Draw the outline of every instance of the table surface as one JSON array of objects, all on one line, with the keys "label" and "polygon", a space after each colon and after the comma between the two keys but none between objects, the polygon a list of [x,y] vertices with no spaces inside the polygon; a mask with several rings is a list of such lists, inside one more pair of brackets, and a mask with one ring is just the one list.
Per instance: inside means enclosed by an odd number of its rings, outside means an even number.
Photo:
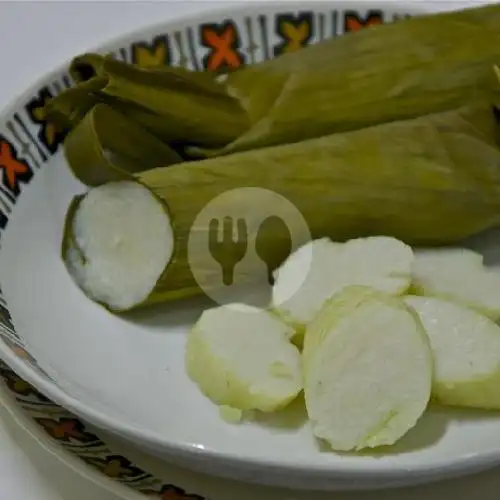
[{"label": "table surface", "polygon": [[[6,105],[38,77],[75,55],[108,39],[161,20],[235,4],[239,2],[189,1],[185,0],[181,3],[167,0],[153,2],[123,1],[54,1],[34,0],[28,1],[0,1],[0,38],[6,47],[2,54],[2,77],[0,81],[0,109]],[[119,500],[118,496],[107,491],[83,478],[40,446],[35,439],[22,430],[5,410],[0,407],[0,500],[24,499],[31,500]],[[449,0],[424,2],[430,10],[451,9],[466,5],[484,3],[479,0],[457,2]],[[71,33],[70,37],[62,37],[66,33]],[[486,497],[482,492],[478,492],[480,497]]]}]

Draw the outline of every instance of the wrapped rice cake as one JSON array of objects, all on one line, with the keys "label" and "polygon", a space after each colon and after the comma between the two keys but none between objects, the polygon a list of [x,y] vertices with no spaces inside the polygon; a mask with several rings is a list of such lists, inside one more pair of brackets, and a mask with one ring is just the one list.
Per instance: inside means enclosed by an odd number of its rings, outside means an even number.
[{"label": "wrapped rice cake", "polygon": [[[301,212],[309,228],[299,245],[313,238],[328,237],[335,241],[371,235],[393,236],[411,245],[438,245],[455,242],[500,223],[500,150],[497,146],[498,124],[495,110],[488,104],[477,103],[455,110],[282,146],[254,150],[196,162],[188,162],[138,173],[133,180],[110,182],[92,189],[74,200],[68,213],[63,244],[63,257],[72,276],[88,296],[114,310],[120,311],[201,292],[200,285],[206,290],[215,280],[212,258],[207,249],[210,228],[208,224],[196,225],[197,216],[213,199],[234,189],[251,187],[269,190],[286,198]],[[260,232],[259,255],[275,270],[292,251],[289,238],[282,238],[272,228]],[[259,200],[257,196],[236,199],[248,229],[248,242],[253,241],[261,223],[256,210]],[[196,281],[188,257],[188,242],[191,231],[208,237],[189,251],[199,256]],[[254,279],[254,270],[247,267],[247,274],[238,275],[242,283]],[[221,207],[224,214],[232,214],[234,197]],[[235,258],[229,253],[221,257],[221,262]]]},{"label": "wrapped rice cake", "polygon": [[[216,73],[191,71],[172,67],[139,67],[96,54],[84,54],[74,59],[71,68],[77,87],[63,92],[50,103],[47,110],[48,119],[63,122],[77,139],[68,141],[65,148],[69,164],[77,177],[88,185],[96,185],[96,177],[85,175],[86,164],[81,158],[104,143],[91,130],[92,122],[99,131],[106,127],[108,137],[116,132],[105,124],[82,118],[97,104],[104,103],[171,147],[187,161],[299,141],[453,109],[480,98],[497,102],[499,87],[495,67],[500,64],[499,43],[500,5],[494,4],[465,10],[420,16],[390,24],[385,24],[334,38],[270,60],[238,69],[221,81]],[[164,165],[174,163],[171,152],[165,151]],[[133,171],[155,167],[138,161]],[[97,177],[99,184],[114,179],[104,174]],[[138,141],[138,151],[147,149],[147,145]],[[109,165],[103,164],[104,171],[109,172]]]}]

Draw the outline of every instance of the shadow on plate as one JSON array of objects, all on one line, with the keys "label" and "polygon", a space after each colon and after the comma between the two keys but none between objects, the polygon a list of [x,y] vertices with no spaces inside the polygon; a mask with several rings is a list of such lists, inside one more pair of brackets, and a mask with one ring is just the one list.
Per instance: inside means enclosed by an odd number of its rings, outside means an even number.
[{"label": "shadow on plate", "polygon": [[488,411],[477,409],[449,408],[441,410],[447,412],[450,420],[459,424],[461,423],[474,422],[479,422],[498,421],[500,418],[500,411],[494,411],[492,410]]},{"label": "shadow on plate", "polygon": [[267,307],[270,301],[270,287],[259,284],[252,286],[247,285],[238,287],[232,287],[227,293],[220,296],[217,302],[204,294],[197,296],[149,306],[141,309],[131,311],[121,316],[125,320],[146,327],[152,330],[159,330],[163,333],[169,331],[175,332],[177,327],[190,327],[196,322],[204,310],[225,304],[234,303],[242,303],[258,307]]},{"label": "shadow on plate", "polygon": [[162,333],[177,333],[177,328],[180,327],[190,326],[196,322],[203,311],[216,305],[207,296],[200,296],[187,299],[177,300],[167,303],[154,305],[128,312],[122,316],[124,320],[133,323],[146,327],[151,330],[161,330]]},{"label": "shadow on plate", "polygon": [[[354,453],[335,453],[346,456],[361,456],[379,458],[414,452],[436,445],[444,437],[449,425],[464,423],[472,421],[476,422],[481,421],[489,421],[498,420],[500,413],[499,411],[487,411],[439,406],[433,404],[429,409],[422,417],[414,428],[407,433],[402,439],[392,446],[382,447],[372,450],[367,450]],[[319,450],[323,452],[332,452],[331,448],[324,442],[318,442]]]},{"label": "shadow on plate", "polygon": [[266,413],[256,412],[251,420],[258,425],[270,429],[274,432],[294,430],[297,430],[303,427],[308,421],[308,420],[303,393],[301,392],[299,395],[289,406],[282,410],[274,413]]},{"label": "shadow on plate", "polygon": [[[402,439],[392,446],[382,447],[372,450],[366,450],[358,452],[334,452],[334,453],[345,456],[383,458],[389,455],[396,455],[414,452],[436,445],[444,436],[449,425],[452,421],[452,416],[451,412],[442,412],[441,408],[433,407],[421,417],[416,426],[407,433]],[[320,441],[318,445],[320,451],[332,453],[331,449],[326,442]]]},{"label": "shadow on plate", "polygon": [[485,266],[500,267],[500,227],[491,229],[469,238],[464,241],[464,246],[483,254]]}]

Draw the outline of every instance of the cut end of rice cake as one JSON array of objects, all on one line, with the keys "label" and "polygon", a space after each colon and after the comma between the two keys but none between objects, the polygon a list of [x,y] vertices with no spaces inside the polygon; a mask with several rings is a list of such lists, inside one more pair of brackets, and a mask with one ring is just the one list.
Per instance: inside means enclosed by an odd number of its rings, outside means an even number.
[{"label": "cut end of rice cake", "polygon": [[415,259],[412,274],[412,290],[415,294],[446,299],[456,302],[476,310],[495,320],[500,318],[500,273],[498,269],[486,267],[483,263],[483,256],[471,250],[470,249],[444,249],[439,252],[417,253]]},{"label": "cut end of rice cake", "polygon": [[438,402],[445,405],[492,409],[500,409],[500,327],[487,317],[460,304],[438,298],[407,296],[404,301],[418,314],[430,340],[435,366],[434,370],[433,395]]},{"label": "cut end of rice cake", "polygon": [[171,259],[174,248],[174,239],[171,221],[164,207],[148,189],[138,183],[127,181],[120,181],[106,184],[92,189],[84,196],[74,212],[68,226],[70,234],[65,236],[70,242],[65,258],[68,270],[80,287],[88,296],[114,310],[122,311],[130,309],[146,301]]},{"label": "cut end of rice cake", "polygon": [[422,271],[438,269],[442,266],[451,267],[456,270],[463,266],[477,268],[481,268],[485,259],[482,254],[468,248],[454,247],[451,248],[445,247],[443,248],[421,248],[415,250],[415,258],[413,266],[415,271],[418,272],[422,269]]},{"label": "cut end of rice cake", "polygon": [[329,443],[335,451],[355,451],[394,444],[415,426],[427,407],[430,398],[432,378],[432,358],[429,343],[418,317],[398,298],[362,287],[353,287],[342,292],[335,298],[328,302],[306,332],[306,341],[314,339],[308,346],[304,368],[304,389],[307,411],[315,436]]},{"label": "cut end of rice cake", "polygon": [[206,396],[219,406],[226,406],[243,411],[254,410],[266,412],[275,411],[285,406],[293,400],[302,389],[301,357],[298,349],[289,342],[290,329],[275,316],[262,309],[242,304],[229,304],[204,311],[189,335],[186,350],[186,365],[188,374]]},{"label": "cut end of rice cake", "polygon": [[[334,242],[327,238],[316,239],[304,245],[294,252],[288,258],[274,273],[275,281],[272,292],[272,307],[288,322],[299,325],[305,325],[313,319],[326,300],[346,287],[354,285],[366,286],[395,295],[404,293],[410,284],[412,267],[414,257],[412,248],[403,242],[391,237],[375,236],[364,238],[356,238],[343,243]],[[294,291],[290,297],[290,289]]]}]

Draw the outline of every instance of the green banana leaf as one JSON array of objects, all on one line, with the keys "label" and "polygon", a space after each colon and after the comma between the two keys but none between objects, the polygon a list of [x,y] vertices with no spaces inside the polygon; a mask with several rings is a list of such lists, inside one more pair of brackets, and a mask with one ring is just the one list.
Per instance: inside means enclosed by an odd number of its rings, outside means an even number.
[{"label": "green banana leaf", "polygon": [[[490,92],[498,93],[498,83],[492,68],[500,62],[500,3],[450,12],[419,16],[397,22],[380,25],[331,39],[259,64],[248,66],[227,76],[227,88],[243,102],[251,120],[251,126],[246,132],[223,148],[204,148],[199,154],[216,155],[299,141],[329,134],[357,129],[377,124],[416,117],[453,108]],[[497,94],[483,97],[497,100]]]},{"label": "green banana leaf", "polygon": [[[300,211],[310,231],[301,232],[294,245],[307,242],[309,238],[329,237],[337,241],[363,236],[384,235],[396,237],[410,244],[430,246],[450,244],[500,224],[500,183],[499,112],[488,103],[477,102],[452,110],[307,140],[293,144],[264,148],[139,172],[134,175],[136,182],[149,189],[155,199],[162,203],[173,233],[174,252],[147,298],[130,307],[137,307],[174,300],[212,287],[219,282],[219,269],[213,266],[214,257],[223,267],[235,256],[229,251],[220,253],[217,257],[209,252],[210,223],[197,217],[215,198],[242,188],[261,188],[283,196]],[[244,217],[248,243],[254,245],[259,236],[258,256],[274,269],[290,253],[290,237],[272,225],[263,225],[262,201],[257,193],[253,196],[228,196],[219,206],[219,215]],[[71,228],[76,206],[85,198],[76,197],[66,219],[66,227]],[[256,268],[249,267],[238,273],[243,282],[252,281]],[[70,230],[65,232],[62,258],[69,259],[64,251],[71,247]],[[273,214],[273,206],[263,206],[267,216]],[[197,263],[196,280],[193,275],[192,262]],[[138,268],[123,270],[138,273]]]},{"label": "green banana leaf", "polygon": [[229,73],[222,83],[215,74],[168,67],[142,68],[97,54],[84,54],[74,59],[71,68],[72,74],[89,83],[105,77],[107,83],[90,97],[84,93],[63,93],[58,97],[61,114],[69,117],[68,122],[74,128],[89,110],[94,98],[105,103],[166,144],[185,160],[194,160],[300,141],[453,109],[475,100],[500,101],[500,83],[494,69],[500,62],[500,3],[458,11],[421,16],[348,34]]},{"label": "green banana leaf", "polygon": [[227,94],[223,85],[213,80],[203,80],[192,78],[191,74],[197,74],[178,68],[169,72],[163,69],[149,68],[140,68],[110,60],[105,60],[102,70],[110,80],[102,92],[126,102],[137,104],[150,112],[160,116],[171,126],[171,133],[178,140],[182,140],[196,144],[213,144],[224,145],[245,131],[248,127],[247,115],[238,101]]},{"label": "green banana leaf", "polygon": [[60,94],[49,100],[45,107],[46,119],[57,125],[63,129],[71,129],[77,126],[91,108],[103,100],[100,97],[99,92],[107,83],[107,77],[97,76],[66,90]]},{"label": "green banana leaf", "polygon": [[74,175],[82,182],[90,186],[95,186],[109,181],[130,179],[134,173],[154,167],[170,165],[181,162],[182,158],[169,146],[139,126],[132,120],[106,104],[100,103],[94,106],[68,135],[65,142],[65,156]]},{"label": "green banana leaf", "polygon": [[69,68],[69,73],[71,77],[76,84],[83,83],[89,80],[91,80],[98,76],[103,76],[102,67],[105,60],[112,57],[109,55],[104,56],[104,55],[93,53],[84,53],[72,59]]},{"label": "green banana leaf", "polygon": [[[144,126],[152,133],[165,140],[214,147],[224,146],[245,131],[249,127],[248,117],[238,100],[228,94],[224,85],[218,82],[214,74],[207,72],[196,72],[174,67],[154,67],[143,68],[116,60],[110,56],[88,53],[74,58],[70,66],[70,73],[76,81],[92,81],[97,77],[106,78],[106,85],[99,89],[102,99],[106,102]],[[78,106],[73,100],[78,100],[80,96],[68,93],[67,100]]]}]

